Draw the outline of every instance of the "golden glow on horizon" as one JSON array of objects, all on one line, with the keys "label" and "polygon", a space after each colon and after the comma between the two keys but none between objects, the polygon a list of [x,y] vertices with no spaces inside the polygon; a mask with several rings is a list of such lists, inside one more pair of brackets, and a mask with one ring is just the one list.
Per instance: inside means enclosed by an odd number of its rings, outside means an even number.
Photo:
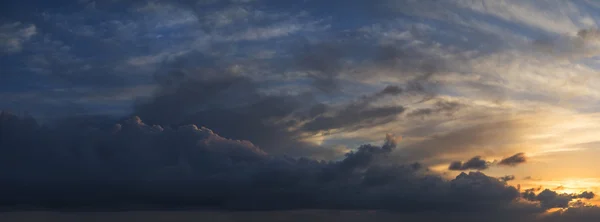
[{"label": "golden glow on horizon", "polygon": [[[466,161],[475,156],[480,156],[491,162],[497,161],[515,154],[515,151],[524,152],[528,158],[527,163],[515,167],[499,166],[493,165],[483,172],[490,176],[499,177],[513,174],[517,179],[507,183],[513,186],[521,185],[521,190],[536,188],[548,189],[560,193],[579,194],[585,191],[600,193],[600,174],[595,171],[596,159],[600,153],[595,153],[593,144],[600,141],[600,113],[588,114],[580,114],[558,110],[545,110],[533,113],[513,115],[508,118],[509,124],[499,125],[514,133],[507,135],[498,135],[506,140],[486,142],[478,144],[480,147],[471,151],[462,153],[446,153],[442,156],[436,156],[448,162],[437,162],[429,167],[432,171],[440,173],[448,180],[454,179],[461,171],[448,171],[449,161]],[[478,120],[459,120],[437,125],[435,129],[442,135],[449,132],[453,132],[462,127],[467,127],[479,124]],[[341,139],[350,138],[359,134],[359,132],[346,132],[334,135],[320,135],[311,141],[321,145],[329,139]],[[402,152],[404,147],[421,141],[425,141],[432,138],[419,135],[411,135],[404,138],[395,152]],[[372,139],[372,144],[381,144],[381,131],[394,131],[386,127],[379,127],[377,131],[377,138],[365,137],[367,139]],[[600,198],[595,198],[591,200],[581,200],[587,203],[600,205]],[[523,180],[528,176],[541,179]],[[502,116],[494,121],[503,121]]]},{"label": "golden glow on horizon", "polygon": [[542,189],[548,189],[556,191],[560,193],[577,194],[586,191],[591,191],[596,192],[600,187],[600,178],[565,178],[567,179],[551,180],[520,180],[510,183],[515,185],[517,184],[521,184],[522,189],[525,189],[542,187]]}]

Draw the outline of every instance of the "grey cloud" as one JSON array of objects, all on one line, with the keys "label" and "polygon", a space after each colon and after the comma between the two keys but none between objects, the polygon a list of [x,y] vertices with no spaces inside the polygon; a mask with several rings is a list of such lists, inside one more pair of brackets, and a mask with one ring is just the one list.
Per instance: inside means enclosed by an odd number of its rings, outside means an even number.
[{"label": "grey cloud", "polygon": [[[426,212],[418,213],[399,213],[383,211],[349,210],[345,211],[335,210],[304,210],[282,211],[255,211],[251,212],[247,211],[226,212],[220,211],[197,211],[193,210],[183,211],[167,211],[155,210],[153,211],[113,212],[12,212],[0,213],[0,220],[9,222],[16,221],[36,221],[59,222],[100,221],[104,221],[127,222],[131,221],[160,222],[178,221],[183,222],[209,221],[218,222],[260,221],[263,222],[304,222],[308,221],[321,222],[339,221],[356,222],[366,222],[371,221],[386,222],[409,221],[447,221],[478,222],[484,217],[486,221],[493,222],[504,222],[508,221],[519,222],[529,222],[536,221],[533,216],[518,214],[514,215],[503,212],[497,213],[430,213]],[[566,222],[570,220],[559,220],[562,222]]]},{"label": "grey cloud", "polygon": [[512,156],[502,159],[498,164],[498,165],[511,166],[517,166],[517,165],[525,163],[527,160],[525,153],[519,153]]},{"label": "grey cloud", "polygon": [[381,222],[414,221],[446,221],[479,222],[485,217],[485,221],[494,222],[569,222],[573,221],[582,222],[595,222],[600,216],[600,208],[594,207],[584,207],[580,208],[571,208],[566,210],[546,214],[542,216],[519,212],[509,213],[502,211],[495,213],[486,212],[452,213],[433,213],[429,212],[411,213],[400,213],[385,211],[347,210],[349,211],[329,210],[306,210],[284,211],[267,211],[253,212],[243,211],[233,212],[211,211],[158,211],[110,212],[17,212],[0,213],[1,221],[34,221],[63,222],[96,221],[105,221],[126,222],[136,220],[151,222],[165,222],[174,221],[189,222],[202,221],[227,222],[250,221],[277,222],[283,221],[288,222],[302,222],[309,221],[322,222],[337,221],[360,222],[376,221]]},{"label": "grey cloud", "polygon": [[294,52],[293,51],[299,70],[308,72],[308,77],[312,80],[315,87],[323,92],[330,93],[340,90],[339,79],[338,79],[344,65],[344,57],[351,55],[348,51],[348,48],[338,43],[323,42],[325,43],[307,43],[301,46]]},{"label": "grey cloud", "polygon": [[467,106],[463,104],[458,102],[450,101],[439,100],[434,104],[432,108],[428,108],[418,109],[411,112],[406,115],[409,117],[419,117],[424,118],[432,115],[441,114],[451,115],[460,109]]},{"label": "grey cloud", "polygon": [[490,163],[487,161],[481,158],[481,156],[477,156],[472,158],[466,162],[456,161],[451,163],[448,168],[450,170],[458,171],[473,170],[484,170],[488,168],[489,168]]},{"label": "grey cloud", "polygon": [[513,175],[508,175],[498,178],[502,181],[508,182],[509,181],[515,180],[515,176]]},{"label": "grey cloud", "polygon": [[[137,1],[129,3],[121,2],[118,8],[136,12],[129,16],[120,15],[118,10],[109,13],[106,9],[117,8],[115,4],[107,2],[98,3],[92,11],[62,12],[50,11],[44,14],[44,19],[48,18],[47,25],[54,29],[58,26],[62,29],[94,28],[96,37],[85,36],[83,45],[73,45],[73,49],[61,51],[54,48],[68,48],[68,38],[64,38],[60,35],[52,35],[48,41],[56,43],[56,47],[40,54],[40,60],[47,61],[31,66],[54,74],[52,80],[62,84],[91,85],[93,90],[97,87],[121,87],[136,81],[151,81],[123,74],[127,72],[146,72],[137,69],[152,70],[155,65],[162,62],[167,63],[181,53],[192,51],[189,60],[202,68],[211,62],[250,60],[246,58],[239,58],[237,53],[244,50],[246,46],[233,43],[222,43],[223,37],[239,34],[240,26],[252,26],[256,31],[270,31],[272,29],[286,37],[286,28],[300,27],[303,31],[317,20],[308,12],[298,12],[300,8],[292,8],[272,2],[275,9],[283,6],[286,10],[276,10],[260,2],[246,2],[216,1],[205,7],[198,5],[196,1],[156,1],[155,2]],[[274,48],[293,48],[291,59],[286,55],[273,61],[266,61],[260,72],[268,73],[268,78],[281,79],[275,73],[288,67],[294,71],[304,71],[303,77],[308,77],[320,91],[313,93],[338,92],[343,85],[340,81],[340,73],[352,72],[364,62],[373,60],[377,63],[393,60],[397,63],[409,58],[420,57],[405,63],[403,67],[430,73],[439,69],[423,68],[417,60],[429,58],[412,50],[393,49],[391,54],[380,59],[377,54],[390,46],[381,46],[373,43],[369,37],[358,31],[335,31],[327,30],[322,33],[324,37],[299,43],[295,37],[290,40],[276,40]],[[378,120],[361,119],[359,124],[351,127],[369,126],[390,120],[392,115],[404,112],[404,107],[392,106],[386,107],[370,108],[357,113],[361,115],[372,116]],[[165,17],[171,18],[187,15],[187,11],[194,11],[198,21],[183,30],[173,30],[170,37],[155,28],[174,21],[163,21]],[[98,59],[110,54],[110,59],[90,60],[78,54],[77,47],[82,48],[91,47],[98,55]],[[88,14],[101,16],[96,20],[111,20],[98,24],[87,24],[80,19]],[[126,63],[134,58],[144,58],[139,63],[148,66],[132,68]],[[321,118],[325,126],[328,121],[335,127],[344,127],[337,119]],[[425,88],[421,84],[406,84],[414,86],[404,88],[409,92]],[[355,8],[360,11],[372,11],[371,4],[360,3],[363,7]],[[268,149],[264,142],[251,136],[244,136],[239,138],[251,139]],[[313,5],[326,6],[327,4],[308,2],[309,3],[294,3],[299,6]],[[310,128],[316,130],[326,130],[327,127],[315,123]],[[209,55],[217,56],[209,62],[197,57]],[[256,43],[255,47],[267,49],[269,45]],[[249,30],[249,36],[262,36],[262,34]],[[155,117],[142,117],[151,123]],[[139,6],[147,7],[146,11],[139,12]],[[167,47],[158,43],[172,41]],[[271,27],[284,27],[279,32]],[[201,44],[198,39],[210,38]],[[167,124],[180,124],[176,120]],[[358,76],[367,77],[366,73],[362,73]],[[398,90],[402,88],[390,88],[387,90]],[[193,53],[194,49],[204,53]],[[232,134],[231,137],[237,138],[238,134]],[[196,31],[196,25],[203,31]],[[294,60],[295,64],[291,65],[289,60]],[[365,79],[352,77],[358,81]],[[281,137],[295,137],[299,135],[294,135]],[[252,76],[243,72],[243,76]],[[163,40],[156,40],[160,35]],[[348,114],[346,117],[356,116]],[[151,12],[156,14],[143,14]]]},{"label": "grey cloud", "polygon": [[351,103],[337,110],[330,113],[324,113],[302,125],[302,129],[308,131],[313,132],[347,128],[352,129],[358,127],[372,126],[394,120],[396,116],[404,112],[405,108],[402,106],[388,106],[372,107],[371,104],[376,101],[383,98],[388,95],[392,96],[399,95],[402,91],[398,86],[389,86],[381,91],[372,95],[362,97],[357,101]]},{"label": "grey cloud", "polygon": [[351,169],[355,169],[361,167],[365,167],[369,166],[374,162],[376,162],[374,158],[382,155],[380,154],[388,154],[397,146],[397,142],[395,138],[391,135],[387,135],[386,140],[383,146],[379,147],[371,145],[364,145],[358,148],[357,152],[351,152],[347,154],[345,159],[340,162],[340,167],[346,170]]},{"label": "grey cloud", "polygon": [[546,222],[566,222],[571,221],[586,222],[590,222],[597,221],[600,216],[600,208],[595,206],[585,206],[581,207],[570,208],[563,211],[559,211],[551,213],[549,213],[546,217],[542,217],[539,221]]},{"label": "grey cloud", "polygon": [[191,123],[209,127],[215,131],[233,138],[251,140],[264,149],[275,154],[283,154],[295,156],[304,156],[321,155],[321,158],[331,158],[337,154],[330,150],[299,141],[300,134],[287,129],[288,125],[277,121],[292,115],[305,106],[315,103],[310,95],[263,95],[257,91],[257,85],[249,79],[244,77],[208,77],[204,74],[198,75],[194,72],[176,70],[163,77],[159,78],[160,87],[153,97],[138,102],[133,113],[154,124],[171,125],[179,125]]},{"label": "grey cloud", "polygon": [[533,42],[535,48],[542,52],[559,57],[572,59],[585,58],[594,56],[600,53],[600,49],[598,45],[600,42],[600,31],[594,28],[592,29],[582,29],[577,32],[575,36],[562,35],[556,38],[539,39]]},{"label": "grey cloud", "polygon": [[403,93],[404,90],[398,86],[395,86],[392,85],[388,86],[383,90],[376,95],[382,95],[380,96],[387,95],[398,95],[402,93]]},{"label": "grey cloud", "polygon": [[159,85],[158,90],[150,97],[140,99],[135,105],[133,114],[139,116],[149,123],[165,125],[177,125],[192,123],[208,127],[219,133],[232,138],[250,140],[270,153],[279,155],[306,156],[329,159],[341,156],[340,152],[301,141],[308,135],[327,130],[353,130],[363,127],[373,126],[394,120],[398,114],[404,113],[405,107],[397,105],[377,106],[372,104],[389,96],[398,96],[404,92],[400,86],[391,85],[378,92],[358,98],[354,101],[341,103],[337,105],[326,105],[318,101],[316,97],[323,94],[321,90],[310,90],[306,93],[297,93],[263,92],[266,83],[241,73],[234,72],[218,57],[211,57],[198,52],[182,56],[167,63],[156,73],[156,80]]},{"label": "grey cloud", "polygon": [[[450,156],[471,155],[476,152],[486,155],[496,155],[508,152],[514,152],[508,144],[512,144],[521,140],[522,133],[525,126],[523,122],[512,120],[503,120],[486,123],[473,125],[442,134],[436,135],[427,135],[431,132],[431,128],[427,126],[415,132],[406,132],[405,135],[427,137],[426,140],[405,146],[392,154],[398,161],[424,161],[428,164],[434,164],[447,163]],[[496,149],[489,149],[481,150],[485,146],[492,146]]]},{"label": "grey cloud", "polygon": [[[448,168],[450,170],[458,171],[473,170],[484,170],[489,168],[493,164],[505,166],[516,166],[526,162],[526,158],[524,153],[519,153],[504,159],[496,163],[496,161],[492,162],[484,160],[481,156],[476,156],[467,161],[468,162],[455,161],[450,164]],[[501,177],[500,180],[507,181],[516,179],[513,175],[508,175],[510,176]]]},{"label": "grey cloud", "polygon": [[[480,173],[462,174],[450,181],[428,173],[419,164],[398,165],[388,161],[388,155],[398,143],[390,134],[382,146],[364,145],[338,162],[317,161],[305,158],[298,159],[272,156],[248,141],[225,139],[207,128],[190,125],[173,128],[146,124],[136,117],[128,119],[110,127],[98,125],[94,126],[58,125],[51,128],[40,126],[31,118],[20,118],[3,112],[0,116],[0,166],[0,178],[7,182],[0,185],[3,198],[0,203],[5,210],[38,207],[53,209],[125,209],[135,209],[153,206],[168,209],[191,207],[231,210],[343,209],[384,209],[399,212],[418,212],[429,210],[440,212],[452,212],[467,209],[478,211],[492,211],[509,207],[519,196],[518,191],[499,180]],[[25,208],[14,208],[17,204]]]},{"label": "grey cloud", "polygon": [[538,178],[535,178],[531,176],[527,176],[522,179],[524,180],[529,180],[538,181],[542,179]]},{"label": "grey cloud", "polygon": [[585,191],[580,194],[576,195],[577,198],[589,199],[593,199],[595,196],[595,194],[593,192]]},{"label": "grey cloud", "polygon": [[302,129],[309,131],[319,131],[351,127],[364,126],[364,124],[375,125],[391,121],[396,117],[394,116],[403,112],[404,108],[401,106],[392,106],[371,108],[360,110],[354,109],[355,107],[348,106],[347,109],[341,111],[333,116],[321,116],[304,125]]},{"label": "grey cloud", "polygon": [[0,25],[0,51],[4,53],[14,53],[19,52],[23,49],[23,44],[29,40],[35,35],[37,34],[37,29],[35,25],[31,24],[23,24],[19,22],[15,22],[13,23],[8,23]]},{"label": "grey cloud", "polygon": [[546,189],[539,193],[535,194],[533,189],[529,189],[531,190],[526,190],[523,194],[524,198],[531,201],[539,201],[541,206],[543,209],[558,208],[568,208],[572,200],[579,199],[590,199],[594,198],[595,194],[591,192],[586,191],[580,194],[570,194],[562,193],[562,194]]}]

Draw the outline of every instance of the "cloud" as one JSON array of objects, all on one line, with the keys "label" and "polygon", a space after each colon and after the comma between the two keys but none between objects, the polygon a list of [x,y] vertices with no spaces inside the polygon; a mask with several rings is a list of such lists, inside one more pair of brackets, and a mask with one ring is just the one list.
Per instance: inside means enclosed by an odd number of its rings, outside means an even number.
[{"label": "cloud", "polygon": [[480,155],[472,158],[466,162],[456,161],[451,163],[448,168],[450,170],[456,171],[475,170],[484,170],[488,168],[490,164],[490,163],[485,160],[481,159]]},{"label": "cloud", "polygon": [[308,77],[313,80],[314,86],[318,89],[325,92],[333,92],[339,90],[339,79],[338,79],[343,67],[343,58],[348,52],[344,51],[344,48],[338,44],[326,43],[317,43],[313,44],[307,44],[303,47],[294,53],[297,61],[296,62],[300,70],[308,72]]},{"label": "cloud", "polygon": [[274,154],[297,156],[309,156],[313,155],[330,158],[338,154],[334,151],[312,145],[301,141],[298,133],[288,130],[289,124],[285,117],[293,116],[297,111],[310,104],[315,103],[310,95],[265,95],[258,92],[256,83],[246,77],[226,76],[214,78],[205,74],[176,69],[165,74],[157,77],[160,87],[153,97],[138,101],[133,113],[153,124],[172,125],[180,125],[188,123],[200,124],[230,137],[254,141],[262,148]]},{"label": "cloud", "polygon": [[467,105],[457,102],[451,101],[438,100],[433,106],[432,108],[424,108],[415,110],[407,114],[408,117],[419,117],[424,118],[432,115],[441,114],[451,115],[455,112],[462,108],[463,108]]},{"label": "cloud", "polygon": [[525,153],[519,153],[512,156],[502,159],[498,164],[498,165],[511,166],[516,166],[520,164],[527,162],[527,157],[526,159]]},{"label": "cloud", "polygon": [[[422,161],[428,164],[444,164],[466,156],[471,156],[479,154],[490,155],[502,155],[515,152],[520,147],[520,143],[524,140],[521,136],[526,133],[526,127],[532,125],[526,124],[527,120],[511,119],[506,119],[502,118],[493,120],[488,118],[483,122],[476,121],[470,124],[465,121],[447,131],[443,131],[432,135],[431,132],[436,130],[436,126],[425,125],[421,128],[411,128],[411,131],[405,132],[403,136],[417,136],[424,138],[411,144],[407,144],[392,154],[400,161]],[[487,150],[481,147],[489,147]]]},{"label": "cloud", "polygon": [[595,195],[593,192],[586,191],[582,192],[583,193],[577,195],[576,197],[579,198],[588,199],[592,199],[596,196]]},{"label": "cloud", "polygon": [[572,59],[577,59],[591,57],[598,55],[600,52],[600,30],[593,28],[589,29],[581,29],[573,35],[564,35],[550,39],[539,39],[533,42],[535,47],[542,52],[563,58]]},{"label": "cloud", "polygon": [[498,178],[502,181],[508,182],[509,181],[515,180],[515,176],[513,175],[508,175],[506,176],[505,176]]},{"label": "cloud", "polygon": [[596,221],[600,216],[600,208],[593,206],[583,206],[585,207],[570,208],[563,211],[559,211],[551,213],[545,217],[544,217],[539,221],[548,222],[556,222],[577,221],[588,222]]},{"label": "cloud", "polygon": [[390,134],[382,146],[363,145],[355,152],[350,153],[341,161],[317,161],[306,158],[293,158],[272,156],[248,141],[225,139],[207,128],[187,125],[174,128],[145,124],[140,118],[134,117],[111,126],[70,124],[51,127],[41,127],[32,118],[22,118],[3,112],[0,116],[1,138],[0,142],[1,162],[0,178],[4,181],[1,192],[3,197],[1,203],[5,209],[17,209],[16,205],[57,209],[89,207],[96,209],[123,209],[129,206],[160,206],[164,209],[190,207],[230,210],[350,209],[384,209],[399,212],[420,212],[424,210],[434,210],[440,212],[451,212],[469,209],[476,211],[495,211],[508,208],[519,196],[518,190],[497,179],[478,172],[463,173],[450,181],[429,173],[418,164],[404,165],[393,164],[387,157],[399,141]]},{"label": "cloud", "polygon": [[[278,92],[266,93],[261,91],[261,83],[246,76],[237,74],[228,67],[208,58],[195,57],[192,61],[207,60],[201,70],[196,67],[190,68],[182,64],[186,63],[176,60],[172,62],[172,66],[166,65],[161,72],[156,75],[156,81],[159,85],[157,91],[150,97],[140,99],[135,105],[133,114],[139,116],[149,123],[165,125],[179,125],[192,123],[205,126],[229,137],[253,141],[261,148],[275,155],[308,156],[325,159],[330,159],[343,156],[339,151],[307,142],[304,140],[320,131],[337,130],[351,130],[362,127],[372,126],[393,120],[404,111],[404,107],[396,105],[378,106],[372,105],[377,101],[401,94],[402,90],[399,86],[389,86],[378,92],[362,97],[350,102],[336,105],[325,105],[317,100],[318,92],[311,90],[305,93],[294,93]],[[178,60],[190,59],[192,55],[186,55]]]},{"label": "cloud", "polygon": [[535,195],[534,190],[527,190],[523,193],[523,197],[528,200],[533,201],[539,201],[541,206],[543,209],[558,208],[568,208],[571,202],[575,199],[591,199],[595,197],[594,193],[586,191],[580,194],[568,194],[564,193],[560,194],[554,191],[548,190],[550,189],[546,189]]},{"label": "cloud", "polygon": [[15,22],[13,23],[8,23],[0,25],[0,51],[7,54],[12,53],[16,53],[22,51],[24,43],[28,41],[37,34],[37,27],[33,24],[23,24],[19,22]]},{"label": "cloud", "polygon": [[[575,207],[575,200],[595,198],[594,193],[585,191],[579,194],[561,194],[547,190],[537,193],[533,188],[520,195],[517,188],[507,185],[506,180],[490,177],[480,172],[462,173],[450,180],[444,179],[419,164],[396,164],[391,155],[401,141],[390,133],[381,146],[363,145],[340,161],[318,161],[307,158],[293,158],[271,155],[249,141],[227,139],[206,128],[193,125],[163,126],[146,124],[137,116],[110,124],[112,120],[97,119],[96,124],[89,119],[76,120],[51,126],[40,126],[32,117],[19,117],[2,111],[0,119],[0,177],[4,182],[0,191],[3,197],[0,203],[3,210],[43,209],[56,210],[174,209],[263,210],[275,211],[304,209],[337,210],[385,210],[403,215],[412,214],[417,218],[427,218],[421,213],[434,211],[439,214],[458,215],[494,215],[498,213],[517,218],[534,218],[546,209],[558,207]],[[523,203],[518,200],[522,197],[534,203]],[[561,218],[566,215],[559,214],[552,217]],[[572,213],[576,209],[569,209],[564,212]]]},{"label": "cloud", "polygon": [[254,221],[275,222],[279,221],[294,222],[310,221],[323,222],[339,220],[353,222],[361,222],[374,221],[385,222],[406,221],[451,221],[474,222],[481,221],[481,217],[490,222],[504,222],[508,221],[521,222],[567,222],[572,221],[591,222],[596,221],[600,214],[599,208],[593,207],[573,208],[546,214],[541,216],[518,213],[509,214],[505,212],[491,213],[487,212],[483,213],[432,213],[428,212],[412,213],[402,213],[379,211],[349,210],[345,211],[335,210],[309,210],[287,211],[264,211],[256,212],[240,211],[236,212],[202,211],[161,211],[141,212],[137,211],[131,212],[12,212],[0,214],[0,219],[7,221],[37,221],[42,220],[50,222],[61,222],[94,221],[92,220],[123,222],[135,220],[140,220],[149,222],[180,221],[204,221],[208,220],[218,222]]},{"label": "cloud", "polygon": [[[484,160],[481,156],[477,156],[472,158],[466,162],[459,161],[455,161],[450,164],[448,168],[450,170],[456,171],[477,170],[484,170],[488,169],[491,165],[510,166],[516,166],[526,162],[526,157],[525,159],[524,153],[519,153],[510,157],[500,160],[502,161],[496,162],[497,161],[492,162]],[[505,176],[500,178],[500,180],[507,181],[516,179],[513,175],[508,175],[510,176]],[[526,180],[532,178],[530,177],[525,177]]]},{"label": "cloud", "polygon": [[[530,136],[530,123],[496,117],[508,114],[554,109],[555,95],[571,91],[595,98],[593,71],[584,64],[557,63],[552,59],[532,59],[522,46],[541,36],[550,36],[546,47],[568,58],[580,58],[594,54],[598,30],[578,27],[590,23],[584,10],[574,3],[489,1],[452,1],[435,3],[424,1],[379,1],[367,3],[337,1],[333,3],[268,1],[194,1],[128,2],[118,1],[89,3],[85,10],[75,7],[41,8],[43,20],[34,24],[4,25],[1,36],[13,43],[0,45],[11,57],[2,57],[1,65],[12,74],[2,80],[2,90],[16,91],[0,95],[4,102],[0,106],[23,107],[70,116],[70,105],[101,113],[127,112],[130,104],[127,100],[92,103],[90,98],[113,97],[124,85],[153,84],[151,73],[157,73],[158,91],[146,98],[139,98],[131,115],[142,118],[120,122],[112,128],[115,117],[103,119],[90,126],[75,120],[50,127],[17,126],[15,131],[6,131],[5,155],[25,158],[22,163],[7,162],[6,169],[16,166],[23,174],[6,170],[5,176],[18,179],[29,174],[34,177],[78,178],[98,174],[101,186],[112,178],[130,178],[138,176],[145,180],[192,180],[189,186],[171,183],[145,185],[138,192],[118,191],[135,197],[181,189],[181,193],[157,198],[159,202],[193,202],[194,196],[207,202],[202,204],[221,209],[248,209],[252,200],[262,200],[257,209],[294,209],[307,207],[400,209],[405,211],[477,205],[479,198],[498,200],[505,206],[514,193],[510,187],[496,187],[496,182],[478,174],[465,174],[451,182],[425,174],[427,165],[448,162],[478,155],[501,156],[521,151],[524,140]],[[374,136],[391,131],[408,137],[407,142],[392,150],[389,138],[385,146],[363,145],[344,156],[345,151],[330,148],[329,136],[334,135],[357,141],[372,141]],[[486,169],[489,164],[480,157],[454,164],[454,169]],[[581,77],[582,84],[562,86],[563,74]],[[513,166],[525,162],[525,157],[516,156],[500,161],[500,165]],[[307,156],[316,159],[343,159],[338,162],[325,163],[308,159],[285,159],[285,155],[294,157]],[[66,193],[68,185],[44,182],[50,190]],[[472,183],[493,187],[486,192],[472,188]],[[307,141],[318,136],[324,138],[323,146]],[[418,160],[422,164],[391,166],[394,161],[410,164]],[[82,183],[80,193],[94,189]],[[24,200],[34,195],[21,190]],[[259,56],[259,50],[269,51],[268,56]],[[278,202],[280,196],[294,203]],[[494,196],[497,190],[507,196]],[[44,36],[34,34],[44,29]],[[479,195],[468,201],[462,198]],[[16,121],[7,119],[9,127]],[[204,190],[216,190],[213,195]]]},{"label": "cloud", "polygon": [[387,86],[386,88],[379,92],[369,96],[365,96],[356,101],[346,105],[333,112],[325,113],[303,124],[302,129],[310,132],[314,132],[350,128],[365,127],[372,126],[387,122],[393,121],[397,116],[405,111],[405,107],[397,105],[376,107],[372,107],[371,104],[387,96],[392,96],[399,95],[402,91],[398,86]]}]

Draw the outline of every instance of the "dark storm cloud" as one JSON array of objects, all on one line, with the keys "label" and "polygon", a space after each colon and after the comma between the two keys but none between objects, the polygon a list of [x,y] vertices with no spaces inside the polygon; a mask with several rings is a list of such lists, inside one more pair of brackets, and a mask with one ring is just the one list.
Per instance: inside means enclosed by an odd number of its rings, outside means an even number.
[{"label": "dark storm cloud", "polygon": [[559,193],[546,189],[541,192],[537,194],[534,193],[535,190],[526,190],[523,194],[524,198],[531,201],[539,201],[541,206],[543,209],[558,208],[568,208],[572,200],[579,199],[591,199],[595,197],[595,193],[586,191],[580,194],[575,194]]},{"label": "dark storm cloud", "polygon": [[512,156],[502,159],[498,164],[498,165],[511,166],[517,166],[517,165],[525,163],[527,160],[525,153],[519,153]]},{"label": "dark storm cloud", "polygon": [[451,163],[448,168],[450,170],[458,171],[473,170],[484,170],[488,168],[489,168],[490,162],[487,161],[481,158],[481,156],[477,156],[472,158],[466,162],[456,161]]},{"label": "dark storm cloud", "polygon": [[[0,116],[0,141],[2,190],[3,210],[16,210],[40,207],[54,209],[108,210],[139,209],[180,209],[261,210],[329,209],[361,210],[366,209],[383,209],[405,214],[414,214],[414,218],[425,218],[420,212],[434,211],[443,214],[493,215],[497,211],[518,218],[533,216],[541,211],[533,205],[523,206],[515,205],[519,195],[517,189],[506,185],[504,181],[477,172],[463,173],[451,180],[445,180],[424,170],[419,164],[397,165],[390,163],[389,154],[399,142],[389,134],[382,146],[363,145],[339,162],[316,161],[305,158],[296,159],[272,156],[247,141],[225,139],[206,128],[189,125],[175,128],[147,125],[139,118],[130,118],[112,126],[102,125],[108,121],[98,119],[98,124],[84,124],[76,120],[50,128],[38,125],[33,118],[21,118],[3,112]],[[532,193],[533,197],[523,196],[541,204],[544,208],[564,205],[566,200],[595,197],[590,191],[566,197],[543,191],[539,194]]]},{"label": "dark storm cloud", "polygon": [[226,139],[205,128],[188,125],[175,128],[147,125],[139,118],[135,117],[111,126],[85,126],[70,124],[51,128],[40,126],[32,118],[20,118],[3,112],[0,116],[0,177],[4,182],[0,191],[3,197],[0,203],[7,209],[20,209],[14,206],[45,207],[56,209],[74,208],[107,209],[125,209],[132,206],[158,206],[164,209],[183,207],[194,207],[231,210],[339,209],[384,209],[402,212],[418,212],[432,210],[439,212],[468,211],[485,211],[507,209],[519,196],[517,189],[499,180],[477,172],[463,173],[449,181],[428,173],[417,164],[409,165],[396,165],[389,161],[388,156],[398,142],[389,134],[382,146],[363,145],[339,162],[317,161],[305,158],[296,159],[272,156],[248,141]]},{"label": "dark storm cloud", "polygon": [[522,213],[507,214],[506,212],[491,213],[487,212],[481,213],[476,212],[464,213],[432,213],[428,212],[418,213],[400,213],[381,211],[366,211],[356,210],[342,211],[312,210],[290,211],[233,212],[203,211],[173,211],[105,212],[78,212],[74,213],[42,212],[18,212],[0,213],[0,221],[36,221],[59,222],[102,221],[128,222],[130,221],[163,222],[177,221],[186,222],[208,221],[221,222],[255,221],[268,222],[303,222],[307,221],[322,222],[338,221],[357,222],[366,222],[370,221],[385,222],[412,221],[422,221],[431,222],[444,221],[481,222],[483,217],[486,222],[570,222],[574,221],[581,222],[595,222],[600,216],[600,208],[594,207],[585,207],[581,208],[572,208],[543,215],[533,215]]},{"label": "dark storm cloud", "polygon": [[595,195],[593,192],[586,191],[582,192],[583,193],[577,195],[576,197],[579,198],[588,199],[592,199],[596,196]]},{"label": "dark storm cloud", "polygon": [[299,141],[300,134],[287,130],[287,124],[276,121],[294,114],[298,110],[315,102],[310,95],[289,95],[273,96],[260,94],[254,82],[244,77],[228,77],[206,78],[177,70],[168,74],[166,78],[159,81],[161,86],[154,96],[139,102],[135,107],[134,114],[141,117],[150,123],[165,125],[180,125],[192,123],[208,127],[219,133],[234,138],[252,141],[262,148],[275,154],[283,154],[295,156],[311,156],[331,157],[336,153],[327,153],[328,150],[319,148],[307,143]]},{"label": "dark storm cloud", "polygon": [[582,207],[570,208],[563,211],[559,211],[550,213],[545,217],[541,217],[540,221],[545,222],[567,222],[571,221],[586,222],[590,222],[597,221],[600,217],[600,208],[595,206],[586,206]]},{"label": "dark storm cloud", "polygon": [[[153,96],[139,100],[134,109],[134,114],[153,124],[170,125],[179,125],[192,123],[208,127],[223,135],[233,138],[253,141],[260,147],[273,154],[297,156],[310,156],[328,159],[334,158],[341,153],[302,141],[306,132],[335,129],[349,129],[373,125],[392,120],[405,109],[401,106],[392,106],[374,107],[372,103],[385,97],[398,95],[403,91],[397,86],[388,86],[381,91],[361,98],[341,108],[318,103],[314,93],[294,94],[269,94],[261,93],[259,83],[247,77],[235,75],[219,64],[209,62],[200,70],[186,68],[176,61],[173,68],[165,68],[163,73],[157,73],[156,78],[159,87]],[[289,128],[299,125],[303,126],[299,129]]]},{"label": "dark storm cloud", "polygon": [[[74,222],[87,221],[103,221],[126,222],[133,221],[156,222],[169,222],[173,221],[184,222],[195,222],[200,221],[223,222],[257,221],[264,222],[304,222],[308,221],[321,222],[341,221],[350,222],[366,222],[373,221],[382,222],[415,221],[436,222],[441,221],[480,222],[484,217],[486,222],[536,222],[536,215],[528,215],[520,213],[510,215],[505,212],[491,213],[487,212],[483,213],[476,212],[462,213],[433,213],[429,212],[411,213],[400,213],[385,211],[349,210],[345,211],[335,210],[306,210],[284,211],[257,211],[250,212],[244,211],[230,212],[208,211],[189,211],[151,211],[117,212],[77,212],[73,213],[63,212],[16,212],[0,213],[0,220],[9,222],[16,221]],[[565,222],[576,221],[591,222],[596,220],[561,220],[556,221]]]}]

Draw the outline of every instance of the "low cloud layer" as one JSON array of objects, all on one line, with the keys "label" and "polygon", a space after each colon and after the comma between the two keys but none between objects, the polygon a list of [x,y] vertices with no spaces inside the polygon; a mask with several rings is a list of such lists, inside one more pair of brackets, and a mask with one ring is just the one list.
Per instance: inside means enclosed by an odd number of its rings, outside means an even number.
[{"label": "low cloud layer", "polygon": [[[518,190],[502,181],[479,172],[462,173],[452,180],[446,180],[432,173],[420,164],[400,165],[392,163],[389,155],[399,142],[394,136],[388,135],[382,146],[363,145],[340,161],[334,162],[317,161],[305,158],[298,159],[272,156],[249,141],[225,139],[207,128],[188,125],[175,128],[147,125],[138,117],[131,118],[109,127],[93,127],[66,125],[62,128],[51,128],[39,126],[33,118],[21,118],[4,112],[0,115],[1,179],[6,182],[2,186],[2,205],[6,210],[16,206],[33,207],[42,207],[54,209],[85,208],[119,209],[140,206],[160,206],[166,209],[184,207],[236,210],[348,209],[382,209],[400,212],[418,212],[432,210],[439,212],[472,211],[485,212],[511,209],[520,197]],[[532,201],[547,201],[543,192]],[[570,199],[594,197],[590,192]],[[531,210],[521,209],[532,213],[537,212],[534,206]]]},{"label": "low cloud layer", "polygon": [[573,194],[559,193],[546,189],[537,194],[534,193],[535,189],[529,189],[524,192],[523,195],[524,198],[531,201],[539,201],[540,205],[543,209],[558,208],[568,208],[574,199],[591,199],[595,197],[595,194],[592,192],[588,192],[586,191],[579,194]]}]

